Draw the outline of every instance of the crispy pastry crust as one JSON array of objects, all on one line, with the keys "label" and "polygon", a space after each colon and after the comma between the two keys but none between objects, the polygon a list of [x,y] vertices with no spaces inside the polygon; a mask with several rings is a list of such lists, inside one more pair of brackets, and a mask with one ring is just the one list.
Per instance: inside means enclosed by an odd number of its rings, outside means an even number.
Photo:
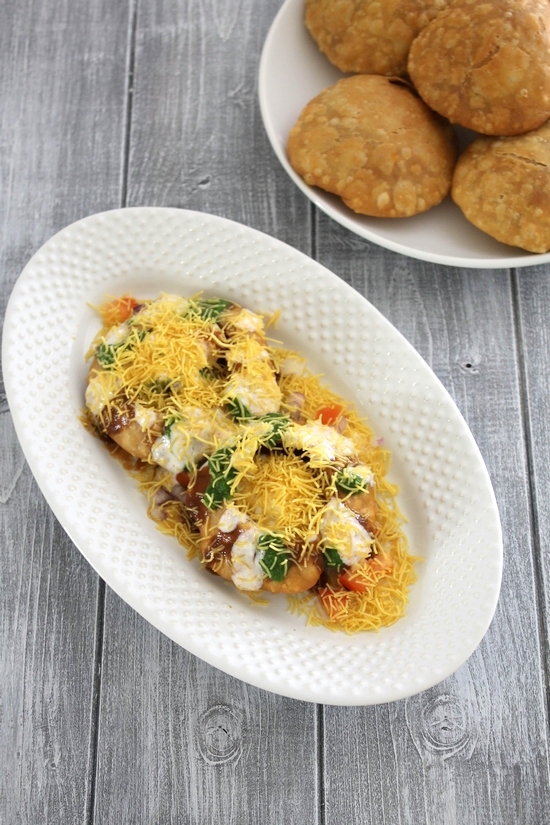
[{"label": "crispy pastry crust", "polygon": [[550,3],[540,0],[458,0],[428,25],[412,43],[408,64],[409,74],[419,93],[429,106],[453,122],[487,135],[517,135],[536,128],[550,118]]},{"label": "crispy pastry crust", "polygon": [[452,197],[462,210],[468,220],[485,232],[500,241],[534,252],[542,253],[550,250],[550,122],[522,136],[496,138],[486,137],[477,138],[459,158],[453,180]]},{"label": "crispy pastry crust", "polygon": [[423,212],[440,202],[449,191],[456,157],[455,143],[451,127],[429,109],[403,80],[371,75],[358,75],[341,81],[322,92],[305,107],[289,136],[288,151],[291,164],[307,183],[339,195],[347,205],[357,213],[380,217],[404,217]]},{"label": "crispy pastry crust", "polygon": [[331,62],[343,71],[398,76],[405,76],[407,68],[407,57],[412,41],[418,34],[440,11],[448,6],[450,0],[358,0],[306,0],[305,21],[308,29],[321,50]]}]

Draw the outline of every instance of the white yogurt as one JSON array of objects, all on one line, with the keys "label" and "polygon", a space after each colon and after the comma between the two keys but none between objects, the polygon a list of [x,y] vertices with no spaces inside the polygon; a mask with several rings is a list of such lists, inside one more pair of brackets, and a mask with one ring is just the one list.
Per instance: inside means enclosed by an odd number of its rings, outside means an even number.
[{"label": "white yogurt", "polygon": [[259,590],[264,582],[265,574],[261,567],[260,562],[263,555],[257,548],[260,530],[251,522],[250,526],[239,535],[232,548],[232,564],[233,568],[232,581],[238,589],[251,591]]},{"label": "white yogurt", "polygon": [[283,433],[283,442],[285,447],[303,450],[311,458],[328,463],[349,458],[355,454],[355,447],[352,440],[338,433],[334,428],[316,420],[303,425],[294,424]]},{"label": "white yogurt", "polygon": [[370,556],[374,539],[361,525],[352,511],[337,497],[333,497],[328,504],[320,524],[320,533],[326,547],[332,548],[337,550],[343,563],[348,566],[354,565]]}]

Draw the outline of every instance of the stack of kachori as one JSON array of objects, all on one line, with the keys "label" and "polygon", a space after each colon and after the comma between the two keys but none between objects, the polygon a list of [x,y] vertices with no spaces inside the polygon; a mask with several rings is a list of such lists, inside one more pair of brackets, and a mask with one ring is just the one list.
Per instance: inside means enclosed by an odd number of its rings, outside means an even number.
[{"label": "stack of kachori", "polygon": [[407,58],[412,42],[422,29],[443,9],[449,5],[450,0],[378,0],[374,2],[365,0],[305,0],[305,23],[317,45],[333,64],[344,72],[405,76],[407,72]]},{"label": "stack of kachori", "polygon": [[[326,89],[306,106],[288,137],[289,162],[307,183],[339,195],[354,212],[377,217],[403,217],[420,213],[438,204],[450,192],[468,220],[496,239],[537,253],[550,250],[550,40],[550,0],[306,0],[305,24],[322,51],[341,71],[358,73]],[[450,124],[457,124],[480,134],[456,162],[456,142]]]}]

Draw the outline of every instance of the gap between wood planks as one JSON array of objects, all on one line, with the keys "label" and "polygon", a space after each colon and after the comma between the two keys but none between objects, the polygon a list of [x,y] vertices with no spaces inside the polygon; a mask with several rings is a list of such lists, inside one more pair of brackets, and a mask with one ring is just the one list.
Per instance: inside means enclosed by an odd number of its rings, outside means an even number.
[{"label": "gap between wood planks", "polygon": [[[94,653],[93,689],[92,698],[90,743],[90,771],[88,796],[85,814],[86,825],[93,825],[95,818],[96,786],[98,766],[99,736],[99,726],[101,695],[102,666],[104,638],[106,588],[105,582],[99,577],[97,601],[96,626],[96,641]],[[124,129],[120,201],[121,208],[127,207],[127,199],[132,118],[132,111],[138,12],[138,0],[130,0],[130,22],[127,47],[128,57],[126,75],[126,107]]]},{"label": "gap between wood planks", "polygon": [[537,491],[534,484],[534,464],[531,419],[527,391],[527,380],[523,342],[523,324],[520,295],[518,269],[510,269],[512,292],[512,307],[518,362],[519,395],[524,432],[530,517],[532,529],[533,572],[536,585],[536,611],[539,636],[539,650],[543,671],[544,686],[546,699],[546,712],[547,729],[550,734],[550,682],[549,673],[550,661],[545,641],[548,637],[549,630],[548,621],[541,597],[544,590],[544,582],[539,522],[537,510]]}]

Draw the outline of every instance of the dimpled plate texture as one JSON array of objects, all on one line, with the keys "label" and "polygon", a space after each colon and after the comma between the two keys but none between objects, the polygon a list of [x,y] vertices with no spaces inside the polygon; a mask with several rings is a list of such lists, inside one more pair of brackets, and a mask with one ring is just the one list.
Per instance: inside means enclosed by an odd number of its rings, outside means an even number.
[{"label": "dimpled plate texture", "polygon": [[[439,205],[424,213],[410,218],[384,219],[359,215],[347,208],[337,196],[309,186],[294,172],[287,158],[286,145],[289,132],[305,105],[321,91],[345,76],[322,54],[304,25],[304,0],[286,0],[272,24],[263,48],[259,73],[259,99],[265,129],[276,155],[289,176],[308,198],[333,219],[358,235],[389,249],[415,258],[453,266],[483,268],[517,267],[550,262],[550,253],[534,254],[499,242],[479,230],[466,220],[458,206],[448,197]],[[471,141],[474,133],[457,129],[461,148]]]},{"label": "dimpled plate texture", "polygon": [[[30,466],[50,506],[79,549],[110,586],[137,611],[177,643],[217,667],[252,684],[294,698],[336,704],[372,704],[406,697],[439,682],[461,665],[480,642],[493,616],[500,585],[502,554],[499,518],[489,477],[472,436],[451,398],[419,355],[379,312],[338,277],[289,246],[244,226],[206,214],[164,208],[136,208],[97,214],[72,225],[55,235],[34,255],[17,282],[8,305],[3,337],[3,367],[8,398],[16,429]],[[86,381],[85,352],[100,323],[88,304],[99,304],[106,296],[130,292],[139,297],[154,297],[162,291],[188,296],[203,290],[206,296],[220,295],[258,311],[283,310],[276,337],[304,354],[313,370],[322,372],[333,388],[355,402],[393,453],[392,478],[400,487],[400,505],[405,513],[411,552],[422,557],[406,617],[388,629],[352,636],[306,626],[305,618],[289,613],[285,597],[274,597],[267,606],[257,606],[230,584],[207,573],[172,538],[162,535],[147,517],[145,501],[131,478],[79,421]]]}]

